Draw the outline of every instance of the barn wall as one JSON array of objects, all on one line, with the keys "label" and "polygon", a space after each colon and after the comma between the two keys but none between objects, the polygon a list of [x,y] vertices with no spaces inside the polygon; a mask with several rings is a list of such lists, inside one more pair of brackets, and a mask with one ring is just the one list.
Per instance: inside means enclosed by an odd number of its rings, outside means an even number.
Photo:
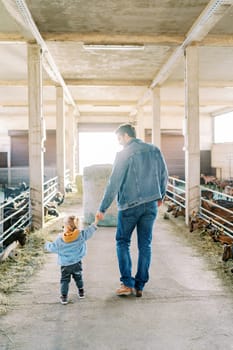
[{"label": "barn wall", "polygon": [[225,179],[233,179],[233,143],[219,143],[217,144],[213,144],[211,154],[212,152],[212,167],[216,169],[216,173],[218,178]]},{"label": "barn wall", "polygon": [[184,137],[181,135],[176,135],[162,134],[161,143],[161,149],[163,153],[168,167],[168,171],[170,176],[178,176],[182,179],[184,180],[185,178],[185,153],[183,149],[184,145]]},{"label": "barn wall", "polygon": [[[229,164],[231,160],[224,158],[224,154],[229,152],[233,153],[231,150],[232,145],[224,144],[222,146],[212,145],[212,116],[201,116],[200,121],[200,139],[201,161],[203,165],[203,170],[209,169],[210,173],[216,172],[216,176],[224,178],[233,177],[232,164],[230,168]],[[8,131],[15,130],[17,125],[17,130],[21,130],[27,133],[28,127],[28,120],[27,116],[9,116],[5,115],[0,117],[1,130],[0,133],[0,152],[7,152],[8,167],[12,167],[11,160],[11,138]],[[166,113],[161,116],[161,127],[163,134],[173,131],[181,136],[182,135],[184,115],[183,114],[171,117]],[[152,113],[145,112],[147,113],[143,113],[140,121],[142,129],[150,129],[152,124]],[[46,159],[46,164],[55,164],[55,151],[54,149],[54,154],[48,153],[48,148],[50,151],[53,147],[55,148],[55,140],[48,140],[47,153],[48,163]],[[45,114],[46,128],[56,130],[56,118],[53,116],[46,116]],[[183,162],[183,151],[180,150],[180,161]],[[205,166],[209,161],[211,165]],[[206,162],[201,159],[207,159]],[[165,146],[163,141],[163,143],[163,149]]]},{"label": "barn wall", "polygon": [[[29,164],[29,154],[28,135],[28,131],[18,130],[13,130],[10,132],[11,144],[11,167],[28,166]],[[46,139],[44,143],[45,149],[44,158],[44,162],[45,166],[51,166],[56,167],[56,134],[55,130],[46,130]]]},{"label": "barn wall", "polygon": [[211,150],[211,148],[213,140],[213,118],[210,116],[202,116],[200,119],[200,150]]},{"label": "barn wall", "polygon": [[7,166],[10,166],[10,137],[1,130],[0,135],[0,152],[8,153],[7,154]]}]

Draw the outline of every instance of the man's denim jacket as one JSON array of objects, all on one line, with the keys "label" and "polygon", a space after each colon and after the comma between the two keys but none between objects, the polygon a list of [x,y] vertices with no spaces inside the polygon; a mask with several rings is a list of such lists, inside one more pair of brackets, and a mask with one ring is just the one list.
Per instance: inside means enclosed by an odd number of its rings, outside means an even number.
[{"label": "man's denim jacket", "polygon": [[155,200],[161,200],[164,198],[166,190],[168,177],[167,167],[161,152],[156,146],[142,142],[140,139],[132,138],[125,146],[123,150],[117,153],[113,166],[112,172],[110,177],[101,203],[99,209],[99,211],[104,213],[109,207],[117,195],[117,205],[119,210],[124,210],[148,202]]}]

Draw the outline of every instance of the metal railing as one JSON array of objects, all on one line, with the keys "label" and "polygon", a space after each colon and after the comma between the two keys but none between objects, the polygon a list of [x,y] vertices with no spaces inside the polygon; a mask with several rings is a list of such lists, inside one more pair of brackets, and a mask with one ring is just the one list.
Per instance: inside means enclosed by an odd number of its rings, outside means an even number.
[{"label": "metal railing", "polygon": [[0,204],[0,247],[4,247],[4,243],[16,230],[20,228],[24,228],[31,225],[31,208],[29,195],[29,191],[25,191],[16,197]]},{"label": "metal railing", "polygon": [[70,169],[67,169],[65,172],[65,186],[69,184],[70,182]]},{"label": "metal railing", "polygon": [[174,177],[169,177],[168,181],[168,185],[166,193],[166,198],[174,203],[175,203],[183,208],[185,208],[185,181],[178,179]]},{"label": "metal railing", "polygon": [[[4,201],[4,194],[3,197],[3,201],[0,205],[0,254],[4,247],[4,243],[17,229],[26,227],[31,225],[32,216],[31,214],[30,191],[28,190],[23,192],[15,198],[8,199],[7,201]],[[45,206],[54,198],[58,191],[58,177],[56,176],[43,183],[44,193],[44,198],[43,205]],[[69,184],[70,176],[70,171],[66,169],[65,178],[65,184]]]},{"label": "metal railing", "polygon": [[219,191],[213,190],[207,187],[201,186],[200,189],[201,196],[200,197],[200,201],[199,216],[207,222],[211,222],[214,227],[224,230],[224,233],[229,236],[233,237],[233,196],[231,196]]},{"label": "metal railing", "polygon": [[51,200],[56,194],[58,190],[58,176],[54,177],[45,182],[44,183],[44,199],[43,203],[45,206],[48,202],[52,201]]},{"label": "metal railing", "polygon": [[[225,193],[214,190],[207,186],[200,186],[200,202],[198,216],[204,220],[207,223],[211,222],[213,226],[222,230],[227,236],[233,237],[233,197]],[[185,181],[178,179],[174,177],[169,177],[169,180],[166,195],[166,199],[173,203],[177,208],[181,208],[185,209]]]}]

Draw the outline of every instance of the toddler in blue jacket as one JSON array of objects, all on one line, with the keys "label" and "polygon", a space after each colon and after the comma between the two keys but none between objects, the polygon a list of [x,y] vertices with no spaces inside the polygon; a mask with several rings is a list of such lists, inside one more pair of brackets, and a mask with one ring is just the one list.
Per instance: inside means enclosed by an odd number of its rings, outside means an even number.
[{"label": "toddler in blue jacket", "polygon": [[82,272],[82,259],[86,254],[87,250],[86,241],[92,237],[97,228],[98,220],[97,215],[94,222],[86,228],[82,230],[79,229],[79,218],[74,216],[68,216],[64,221],[64,232],[59,234],[54,242],[45,242],[45,248],[48,252],[57,253],[58,255],[58,263],[61,267],[60,290],[61,294],[60,299],[61,304],[68,304],[68,298],[69,285],[72,276],[74,280],[78,289],[78,294],[80,298],[85,298],[83,281]]}]

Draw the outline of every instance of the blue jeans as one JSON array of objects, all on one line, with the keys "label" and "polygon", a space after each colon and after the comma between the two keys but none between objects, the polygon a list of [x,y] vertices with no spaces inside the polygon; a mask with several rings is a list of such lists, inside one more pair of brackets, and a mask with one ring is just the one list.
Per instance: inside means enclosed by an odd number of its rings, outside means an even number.
[{"label": "blue jeans", "polygon": [[60,285],[61,295],[68,296],[69,284],[71,280],[71,276],[72,276],[75,282],[78,289],[83,288],[82,269],[82,263],[80,260],[79,262],[68,266],[61,266],[61,274]]},{"label": "blue jeans", "polygon": [[[121,276],[120,279],[123,284],[129,287],[139,290],[143,290],[145,284],[149,279],[149,270],[151,259],[151,248],[153,225],[157,215],[157,201],[152,201],[141,205],[118,212],[118,220],[116,236],[116,245],[119,268]],[[130,252],[131,235],[136,227],[137,233],[138,257],[136,277],[132,277],[132,264]]]}]

